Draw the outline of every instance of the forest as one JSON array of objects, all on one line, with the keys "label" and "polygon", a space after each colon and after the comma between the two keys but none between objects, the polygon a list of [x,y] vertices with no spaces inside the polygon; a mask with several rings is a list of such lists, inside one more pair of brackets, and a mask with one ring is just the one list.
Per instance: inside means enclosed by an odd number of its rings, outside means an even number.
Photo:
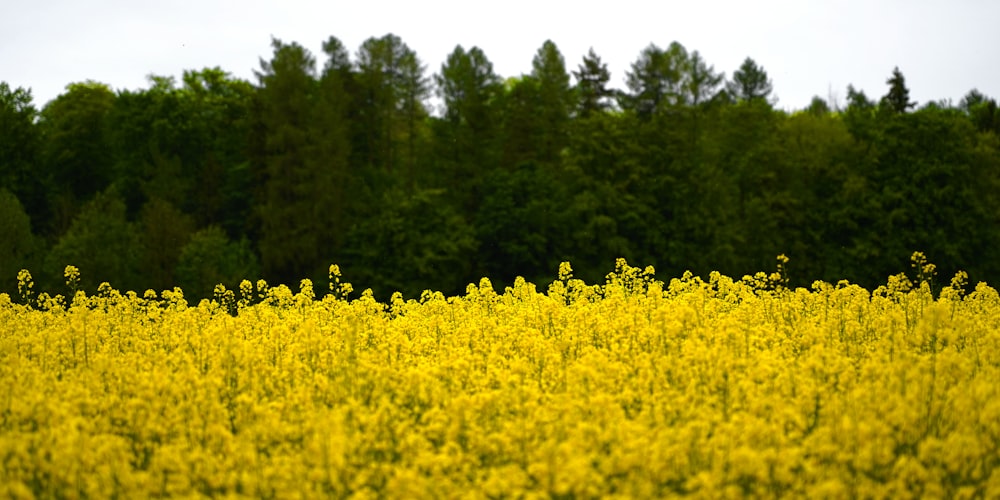
[{"label": "forest", "polygon": [[433,74],[398,36],[390,34],[366,40],[353,54],[334,36],[323,43],[323,55],[313,55],[300,44],[272,40],[273,54],[261,60],[255,82],[238,79],[219,67],[185,71],[181,78],[150,75],[148,89],[116,90],[94,80],[72,83],[51,103],[34,104],[31,90],[0,82],[0,291],[16,293],[18,270],[30,269],[40,290],[66,293],[62,269],[71,264],[81,269],[80,286],[91,291],[106,281],[119,290],[158,291],[180,286],[187,297],[210,297],[217,282],[233,288],[244,278],[296,286],[305,277],[325,288],[329,266],[337,263],[347,280],[384,298],[395,290],[414,298],[427,288],[453,295],[484,276],[503,286],[519,275],[537,284],[552,281],[562,261],[571,261],[576,277],[598,284],[620,256],[635,266],[653,265],[660,279],[716,271],[735,277],[774,269],[776,255],[787,255],[786,275],[794,286],[846,280],[869,288],[906,269],[910,254],[922,250],[945,277],[964,269],[972,281],[1000,282],[1000,117],[996,100],[973,89],[959,102],[912,103],[902,71],[888,68],[885,95],[869,95],[850,86],[843,104],[816,97],[805,110],[778,110],[768,72],[749,57],[728,76],[680,43],[642,48],[617,90],[606,65],[594,51],[569,67],[555,43],[546,40],[530,62],[530,73],[509,77],[497,75],[483,50],[458,46]]}]

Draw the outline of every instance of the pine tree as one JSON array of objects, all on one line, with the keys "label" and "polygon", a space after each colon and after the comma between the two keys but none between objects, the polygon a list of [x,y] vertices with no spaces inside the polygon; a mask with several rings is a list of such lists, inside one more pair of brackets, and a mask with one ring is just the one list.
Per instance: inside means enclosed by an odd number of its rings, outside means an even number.
[{"label": "pine tree", "polygon": [[613,91],[607,87],[610,80],[610,73],[607,66],[591,48],[576,71],[572,73],[577,81],[576,89],[577,99],[576,113],[578,117],[584,118],[592,114],[606,111],[612,107],[611,99],[614,95]]}]

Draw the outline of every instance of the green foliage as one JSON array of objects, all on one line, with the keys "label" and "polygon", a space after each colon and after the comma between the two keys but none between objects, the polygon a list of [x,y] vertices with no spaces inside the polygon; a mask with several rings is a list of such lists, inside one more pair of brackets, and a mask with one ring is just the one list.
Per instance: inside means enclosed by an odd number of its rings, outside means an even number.
[{"label": "green foliage", "polygon": [[19,87],[12,90],[6,82],[0,82],[0,138],[0,185],[0,189],[6,189],[19,198],[30,199],[29,206],[32,211],[43,210],[45,201],[36,171],[40,144],[39,132],[34,123],[39,114],[32,103],[31,91]]},{"label": "green foliage", "polygon": [[37,264],[37,253],[40,245],[31,229],[31,222],[24,208],[16,196],[5,188],[0,188],[0,293],[8,293],[13,295],[16,291],[14,278],[21,269],[33,269]]},{"label": "green foliage", "polygon": [[686,95],[686,102],[696,107],[716,97],[720,86],[724,79],[723,75],[715,72],[714,67],[707,64],[698,51],[693,51],[690,55],[687,67],[687,73],[682,90]]},{"label": "green foliage", "polygon": [[[982,231],[982,222],[994,217],[984,205],[987,195],[981,184],[988,174],[978,170],[973,156],[975,136],[972,125],[959,111],[929,108],[897,117],[886,124],[878,159],[881,168],[874,179],[881,188],[882,215],[876,222],[879,234],[892,234],[891,240],[880,243],[890,254],[886,258],[904,256],[915,248],[922,248],[940,265],[953,269],[958,265],[975,274],[985,267],[994,267],[989,256],[998,243],[996,231]],[[978,244],[972,245],[964,241],[963,235],[974,235]]]},{"label": "green foliage", "polygon": [[115,96],[107,85],[90,81],[67,85],[67,91],[48,104],[41,112],[40,125],[44,140],[41,163],[44,169],[41,175],[45,182],[56,188],[49,191],[53,214],[51,231],[55,234],[61,233],[75,216],[76,205],[86,201],[109,186],[113,179],[113,150],[110,146],[107,118],[115,103]]},{"label": "green foliage", "polygon": [[270,62],[262,62],[261,83],[262,107],[261,114],[265,140],[265,175],[263,197],[258,213],[261,222],[259,246],[265,271],[281,281],[291,282],[312,272],[318,262],[328,261],[337,255],[345,229],[344,218],[349,181],[348,159],[350,152],[343,69],[346,57],[335,38],[324,44],[330,59],[321,81],[315,78],[315,62],[307,50],[296,44],[286,45],[274,40],[275,55]]},{"label": "green foliage", "polygon": [[364,283],[382,298],[398,290],[408,297],[418,297],[421,292],[427,289],[458,293],[464,283],[476,278],[472,272],[475,261],[476,240],[473,229],[459,213],[444,198],[441,190],[419,190],[410,194],[398,187],[384,193],[364,219],[358,220],[349,232],[343,267],[355,283]]},{"label": "green foliage", "polygon": [[635,112],[641,119],[649,119],[662,107],[668,107],[682,104],[684,92],[683,88],[685,76],[688,72],[689,57],[686,48],[675,40],[665,51],[653,43],[645,48],[626,74],[626,83],[630,93],[623,96],[621,104],[623,108]]},{"label": "green foliage", "polygon": [[474,210],[479,198],[477,192],[482,175],[496,167],[498,161],[497,146],[498,111],[497,101],[503,89],[501,79],[494,73],[492,64],[477,46],[467,51],[461,46],[457,46],[442,66],[441,71],[435,78],[439,95],[444,103],[443,118],[436,122],[434,137],[437,146],[438,166],[442,175],[439,184],[447,189],[449,196],[460,206],[468,210]]},{"label": "green foliage", "polygon": [[552,40],[546,40],[533,58],[531,75],[538,83],[539,106],[535,109],[541,129],[540,130],[538,159],[544,163],[555,164],[566,143],[567,125],[573,105],[573,96],[570,89],[570,77],[566,70],[564,58]]},{"label": "green foliage", "polygon": [[488,175],[480,192],[482,199],[474,223],[479,246],[480,267],[475,274],[511,283],[518,275],[530,280],[549,277],[538,274],[525,275],[529,271],[539,272],[551,269],[558,264],[558,255],[565,251],[566,221],[561,218],[565,216],[566,191],[559,188],[561,183],[546,169],[534,163],[524,163],[513,169],[497,170]]},{"label": "green foliage", "polygon": [[388,34],[380,38],[370,38],[364,41],[358,53],[357,64],[357,96],[360,112],[361,128],[364,132],[359,151],[366,155],[365,159],[368,167],[381,170],[392,175],[401,175],[410,187],[415,182],[418,143],[423,130],[423,120],[428,115],[423,103],[430,93],[429,82],[424,75],[424,67],[414,52],[396,35]]},{"label": "green foliage", "polygon": [[542,140],[546,134],[537,111],[541,105],[541,90],[538,80],[530,76],[525,76],[518,78],[509,78],[505,83],[505,90],[502,102],[502,109],[500,138],[502,142],[502,165],[511,166],[526,162],[540,160],[544,146]]},{"label": "green foliage", "polygon": [[96,195],[93,199],[84,205],[67,230],[48,254],[45,260],[45,270],[50,283],[61,283],[64,269],[68,265],[76,266],[82,274],[80,282],[82,289],[94,291],[101,282],[108,282],[117,289],[134,290],[143,289],[144,279],[139,273],[141,245],[140,237],[134,225],[127,220],[125,203],[113,188]]},{"label": "green foliage", "polygon": [[893,71],[892,75],[886,82],[890,87],[889,92],[884,96],[880,102],[881,106],[893,113],[901,114],[906,112],[917,104],[909,100],[909,90],[906,86],[904,77],[897,66]]},{"label": "green foliage", "polygon": [[303,274],[318,257],[317,253],[321,248],[317,239],[320,235],[313,226],[316,179],[317,173],[314,168],[313,147],[311,133],[315,120],[314,110],[317,85],[315,74],[315,60],[303,46],[294,43],[287,45],[276,39],[272,41],[274,55],[271,61],[261,61],[262,70],[258,75],[262,86],[260,91],[263,104],[261,113],[262,123],[265,130],[265,176],[263,202],[258,208],[261,225],[260,250],[265,271],[279,277],[283,281],[290,281]]},{"label": "green foliage", "polygon": [[193,218],[185,214],[169,202],[158,198],[153,198],[143,206],[138,223],[142,245],[141,266],[141,274],[144,280],[144,286],[157,290],[172,289],[177,282],[174,272],[182,249],[188,242],[195,229]]},{"label": "green foliage", "polygon": [[824,116],[830,113],[831,111],[830,107],[826,100],[818,96],[814,96],[809,105],[805,111],[815,116]]},{"label": "green foliage", "polygon": [[748,56],[741,65],[733,74],[732,80],[726,84],[728,93],[738,101],[757,101],[770,102],[773,85],[766,71]]},{"label": "green foliage", "polygon": [[186,297],[197,298],[212,298],[216,284],[222,284],[229,289],[235,289],[242,280],[258,276],[260,272],[258,261],[246,239],[232,242],[219,226],[210,226],[193,234],[181,250],[177,263],[176,272],[177,283],[184,291]]},{"label": "green foliage", "polygon": [[[625,92],[610,87],[613,77],[592,49],[570,77],[558,47],[547,40],[532,57],[529,74],[502,79],[481,49],[456,47],[431,81],[416,54],[396,35],[366,39],[353,58],[337,37],[325,40],[323,68],[301,45],[273,40],[273,57],[262,62],[255,86],[216,68],[184,72],[180,78],[150,75],[148,89],[113,92],[103,83],[75,83],[38,113],[28,91],[0,83],[0,265],[7,269],[43,262],[40,289],[61,284],[65,264],[79,265],[85,289],[107,280],[122,288],[169,288],[183,283],[191,296],[209,296],[220,281],[228,287],[257,272],[272,283],[297,284],[301,278],[325,281],[331,263],[342,263],[355,283],[385,296],[397,289],[413,297],[429,287],[455,293],[484,274],[500,281],[520,276],[543,282],[560,261],[574,261],[576,275],[594,283],[617,257],[652,265],[668,275],[717,271],[737,276],[771,268],[775,254],[792,258],[782,269],[783,287],[846,279],[869,287],[878,284],[915,250],[923,250],[949,274],[960,267],[974,280],[1000,280],[1000,178],[1000,113],[993,98],[971,90],[956,108],[943,101],[916,106],[897,67],[884,97],[875,100],[849,85],[844,109],[816,97],[804,111],[774,110],[773,85],[765,70],[748,57],[728,80],[697,52],[678,43],[644,48],[625,76]],[[440,115],[430,114],[427,99],[433,89],[441,99]]]},{"label": "green foliage", "polygon": [[609,110],[613,106],[612,99],[616,93],[608,87],[611,77],[607,65],[601,61],[600,57],[590,48],[588,54],[584,56],[582,61],[577,70],[572,73],[577,82],[576,88],[577,104],[576,112],[579,117],[585,118],[592,114]]},{"label": "green foliage", "polygon": [[1000,135],[1000,110],[995,99],[988,98],[976,89],[972,89],[962,100],[960,106],[968,115],[977,129],[981,132],[993,132]]}]

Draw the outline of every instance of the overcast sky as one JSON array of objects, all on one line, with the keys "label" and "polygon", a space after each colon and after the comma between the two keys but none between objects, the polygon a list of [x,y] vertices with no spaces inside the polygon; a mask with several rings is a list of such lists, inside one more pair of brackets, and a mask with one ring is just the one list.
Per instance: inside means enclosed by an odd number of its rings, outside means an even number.
[{"label": "overcast sky", "polygon": [[848,83],[876,98],[886,93],[885,81],[896,65],[902,70],[914,101],[950,99],[957,103],[972,87],[1000,99],[1000,2],[991,0],[929,1],[925,0],[765,1],[583,1],[507,0],[492,2],[429,0],[420,1],[190,0],[36,0],[5,9],[0,20],[0,79],[15,87],[31,87],[38,108],[64,91],[66,84],[90,79],[109,84],[114,89],[148,88],[147,74],[179,77],[184,70],[215,66],[254,83],[260,57],[271,57],[270,37],[305,45],[323,65],[321,42],[333,34],[354,54],[364,39],[393,32],[415,51],[431,74],[438,72],[445,58],[457,44],[480,47],[503,78],[530,72],[532,56],[547,38],[554,40],[566,59],[569,72],[575,69],[590,46],[610,66],[613,87],[623,88],[626,69],[650,42],[665,48],[675,39],[729,77],[747,55],[764,68],[772,78],[779,108],[803,109],[815,95],[844,102]]}]

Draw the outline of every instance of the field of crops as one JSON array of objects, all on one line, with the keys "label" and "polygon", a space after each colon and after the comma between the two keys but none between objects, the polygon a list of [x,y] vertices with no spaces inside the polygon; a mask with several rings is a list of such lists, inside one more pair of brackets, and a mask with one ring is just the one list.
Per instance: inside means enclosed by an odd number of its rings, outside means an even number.
[{"label": "field of crops", "polygon": [[[568,263],[560,268],[560,279],[542,288],[520,280],[505,290],[495,290],[486,279],[455,298],[427,292],[418,300],[378,302],[367,293],[350,299],[350,285],[337,283],[319,295],[307,281],[299,291],[244,282],[239,291],[217,290],[217,299],[189,305],[179,290],[138,295],[110,289],[67,298],[36,295],[23,273],[21,297],[0,296],[0,498],[265,497],[521,498],[790,497],[833,498],[1000,497],[1000,295],[985,283],[967,288],[961,275],[933,293],[923,274],[912,282],[900,274],[873,292],[848,284],[817,283],[809,290],[783,288],[780,273],[736,280],[715,274],[704,280],[688,275],[663,283],[622,261],[604,284],[592,287],[572,278]],[[66,275],[71,289],[77,273],[70,267]]]}]

